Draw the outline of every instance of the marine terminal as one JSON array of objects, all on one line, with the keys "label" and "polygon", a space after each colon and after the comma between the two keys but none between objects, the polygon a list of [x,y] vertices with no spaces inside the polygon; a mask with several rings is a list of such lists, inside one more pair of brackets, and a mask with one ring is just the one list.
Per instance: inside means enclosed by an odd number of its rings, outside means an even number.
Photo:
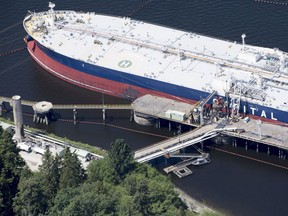
[{"label": "marine terminal", "polygon": [[265,121],[280,122],[288,123],[287,109],[288,95],[288,79],[287,53],[275,48],[267,48],[249,45],[245,41],[247,35],[243,34],[241,43],[227,41],[198,34],[179,30],[131,19],[127,17],[118,17],[96,14],[92,12],[80,12],[65,10],[54,10],[55,4],[49,2],[49,11],[39,12],[30,12],[23,21],[23,26],[27,33],[27,45],[29,53],[36,62],[47,71],[63,80],[85,88],[120,97],[135,99],[148,94],[171,99],[188,103],[195,103],[208,97],[214,91],[218,98],[210,98],[209,105],[215,99],[222,99],[214,103],[222,102],[232,115],[240,113]]}]

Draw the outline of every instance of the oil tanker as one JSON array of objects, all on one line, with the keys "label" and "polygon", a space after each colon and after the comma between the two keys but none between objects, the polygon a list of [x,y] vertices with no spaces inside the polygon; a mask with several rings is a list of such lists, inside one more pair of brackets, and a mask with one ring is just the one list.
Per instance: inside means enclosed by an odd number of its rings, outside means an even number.
[{"label": "oil tanker", "polygon": [[22,22],[27,34],[26,40],[29,53],[36,62],[47,71],[60,79],[84,88],[120,97],[134,99],[144,95],[149,94],[190,103],[194,103],[209,96],[213,92],[217,92],[217,99],[213,98],[208,102],[212,103],[219,98],[227,103],[228,108],[235,112],[275,123],[288,123],[288,68],[287,53],[276,48],[267,48],[245,44],[246,34],[241,35],[240,42],[229,41],[149,23],[125,17],[120,17],[97,14],[93,12],[80,12],[68,10],[54,10],[55,4],[49,2],[49,10],[41,12],[29,12]]}]

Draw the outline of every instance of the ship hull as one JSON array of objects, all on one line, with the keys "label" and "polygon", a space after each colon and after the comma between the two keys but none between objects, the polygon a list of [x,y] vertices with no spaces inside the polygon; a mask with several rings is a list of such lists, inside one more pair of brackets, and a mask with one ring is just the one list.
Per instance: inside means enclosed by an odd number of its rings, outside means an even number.
[{"label": "ship hull", "polygon": [[[194,104],[193,103],[205,98],[210,94],[207,92],[201,91],[171,84],[147,78],[121,72],[80,61],[62,55],[44,47],[34,40],[30,40],[27,44],[30,55],[40,66],[53,75],[68,82],[83,88],[115,96],[134,100],[133,99],[149,94],[155,95]],[[269,121],[274,123],[281,122],[288,123],[288,117],[287,112],[247,102],[242,102],[240,106],[240,112],[253,118],[260,119],[264,121]]]}]

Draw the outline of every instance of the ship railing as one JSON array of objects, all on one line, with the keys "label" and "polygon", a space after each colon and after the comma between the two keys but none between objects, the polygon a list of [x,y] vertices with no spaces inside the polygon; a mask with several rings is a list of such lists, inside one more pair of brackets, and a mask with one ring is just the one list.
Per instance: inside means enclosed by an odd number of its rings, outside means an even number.
[{"label": "ship railing", "polygon": [[261,89],[253,87],[253,86],[257,85],[256,78],[254,79],[249,81],[247,85],[243,84],[243,82],[241,81],[237,82],[237,84],[231,85],[229,93],[235,94],[233,95],[240,97],[242,97],[241,96],[259,100],[264,101],[267,95],[264,91],[265,90]]}]

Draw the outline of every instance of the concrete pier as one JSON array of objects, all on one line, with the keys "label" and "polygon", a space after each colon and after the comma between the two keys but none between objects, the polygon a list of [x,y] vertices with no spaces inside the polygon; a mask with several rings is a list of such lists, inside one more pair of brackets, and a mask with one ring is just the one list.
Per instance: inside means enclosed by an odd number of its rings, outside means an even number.
[{"label": "concrete pier", "polygon": [[46,123],[47,126],[49,123],[49,113],[51,110],[53,106],[52,103],[46,101],[42,101],[33,105],[34,114],[33,119],[34,122],[39,123]]},{"label": "concrete pier", "polygon": [[21,101],[21,97],[18,95],[14,95],[16,96],[13,96],[11,101],[11,105],[13,108],[13,113],[15,128],[15,137],[14,135],[15,140],[19,143],[20,141],[21,143],[24,138],[24,132],[23,119],[22,112]]}]

